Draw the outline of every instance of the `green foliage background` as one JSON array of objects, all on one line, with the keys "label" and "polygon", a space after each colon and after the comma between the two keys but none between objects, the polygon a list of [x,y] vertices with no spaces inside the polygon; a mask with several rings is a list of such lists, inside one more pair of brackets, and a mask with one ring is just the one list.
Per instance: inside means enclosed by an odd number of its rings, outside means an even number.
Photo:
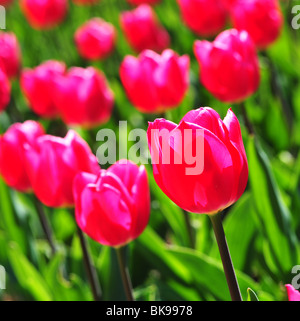
[{"label": "green foliage background", "polygon": [[[255,138],[248,135],[239,107],[221,103],[212,97],[198,82],[199,68],[193,53],[193,41],[198,38],[182,24],[176,0],[163,0],[154,9],[171,36],[171,47],[180,54],[189,54],[191,60],[190,89],[183,103],[178,108],[166,113],[168,119],[178,122],[188,110],[202,106],[212,106],[223,118],[230,106],[240,120],[249,163],[249,183],[242,198],[224,213],[224,227],[243,298],[247,300],[247,287],[251,288],[261,300],[286,300],[285,284],[291,282],[294,276],[291,272],[292,266],[300,264],[300,152],[300,47],[299,30],[293,30],[290,25],[292,9],[283,4],[285,23],[280,39],[266,52],[260,52],[261,84],[258,92],[246,101],[247,112],[255,127]],[[195,241],[194,249],[191,245],[185,214],[161,192],[154,181],[150,164],[147,168],[151,185],[152,207],[150,223],[145,232],[127,247],[127,256],[136,298],[142,300],[230,300],[226,282],[209,218],[205,215],[189,214]],[[44,208],[52,228],[58,251],[53,257],[40,225],[32,195],[21,194],[11,189],[0,179],[0,264],[6,268],[6,289],[0,292],[1,300],[93,300],[84,269],[82,255],[72,210]],[[102,0],[92,7],[76,6],[70,2],[70,9],[66,20],[58,27],[49,31],[36,31],[30,27],[21,12],[17,1],[7,11],[7,30],[15,32],[21,45],[24,67],[33,67],[48,59],[63,60],[69,67],[93,65],[104,71],[115,94],[116,101],[113,115],[108,124],[88,132],[79,128],[75,128],[89,143],[95,153],[99,145],[95,138],[99,128],[111,128],[118,132],[118,120],[128,120],[128,130],[136,127],[146,129],[148,123],[159,115],[143,115],[136,110],[127,99],[119,79],[118,70],[121,61],[126,54],[133,54],[120,29],[119,13],[129,7],[125,0]],[[114,24],[118,31],[117,48],[111,57],[102,62],[91,63],[80,58],[73,43],[73,33],[88,18],[99,16]],[[114,250],[88,239],[89,245],[101,283],[105,300],[125,300]],[[13,122],[39,118],[28,107],[20,90],[18,81],[14,81],[11,104],[0,116],[0,133],[4,132]],[[39,119],[49,133],[57,134],[62,124],[58,121],[47,121]]]}]

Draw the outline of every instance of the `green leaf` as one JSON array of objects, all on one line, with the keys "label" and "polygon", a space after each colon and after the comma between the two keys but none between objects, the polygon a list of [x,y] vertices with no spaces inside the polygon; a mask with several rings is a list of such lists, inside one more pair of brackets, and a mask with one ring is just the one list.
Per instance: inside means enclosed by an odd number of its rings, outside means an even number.
[{"label": "green leaf", "polygon": [[247,297],[247,301],[259,301],[259,300],[255,292],[250,288],[248,288],[247,291],[248,296]]}]

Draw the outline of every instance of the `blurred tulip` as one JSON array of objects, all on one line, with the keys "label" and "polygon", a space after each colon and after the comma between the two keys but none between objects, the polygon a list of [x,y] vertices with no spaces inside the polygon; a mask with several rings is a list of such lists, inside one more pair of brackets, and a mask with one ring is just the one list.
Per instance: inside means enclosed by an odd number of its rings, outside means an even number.
[{"label": "blurred tulip", "polygon": [[146,50],[140,54],[138,58],[131,56],[126,56],[120,67],[120,77],[129,99],[136,108],[142,112],[149,113],[153,113],[162,112],[168,109],[173,108],[179,105],[188,89],[189,83],[189,67],[190,61],[188,55],[180,56],[169,48],[160,55],[150,50]]},{"label": "blurred tulip", "polygon": [[14,33],[10,32],[0,32],[0,63],[3,69],[9,78],[12,78],[17,76],[19,72],[21,63],[21,53],[18,41]]},{"label": "blurred tulip", "polygon": [[0,173],[6,183],[11,187],[22,192],[26,192],[31,190],[31,185],[25,166],[25,148],[35,145],[37,138],[43,135],[44,131],[40,124],[34,121],[29,120],[22,123],[15,123],[9,128],[3,136],[0,136]]},{"label": "blurred tulip", "polygon": [[52,28],[61,23],[64,19],[67,13],[68,7],[68,1],[66,0],[21,0],[20,5],[23,12],[26,18],[31,26],[36,29],[48,29]]},{"label": "blurred tulip", "polygon": [[22,71],[20,83],[23,92],[29,103],[30,108],[37,114],[43,117],[49,118],[53,118],[58,115],[58,111],[56,107],[54,99],[55,91],[55,80],[59,75],[63,75],[66,71],[66,67],[64,63],[50,60],[45,62],[39,66],[33,69],[25,69]]},{"label": "blurred tulip", "polygon": [[255,46],[249,35],[246,31],[238,31],[235,29],[231,29],[225,31],[218,35],[214,42],[202,41],[196,41],[194,45],[194,51],[200,66],[200,80],[206,89],[212,93],[215,97],[224,102],[239,102],[247,98],[255,92],[259,86],[260,80],[259,61]]},{"label": "blurred tulip", "polygon": [[249,34],[257,47],[260,49],[265,49],[275,41],[279,37],[283,24],[283,17],[277,0],[237,0],[231,8],[230,13],[234,28],[241,30],[246,30]]},{"label": "blurred tulip", "polygon": [[127,0],[129,4],[134,5],[146,4],[153,5],[158,3],[162,0]]},{"label": "blurred tulip", "polygon": [[135,9],[131,11],[127,11],[122,13],[120,18],[121,24],[122,29],[128,41],[131,46],[135,51],[140,52],[146,49],[150,49],[159,52],[169,47],[170,39],[169,35],[165,29],[160,24],[154,11],[149,5],[144,4],[139,6]]},{"label": "blurred tulip", "polygon": [[194,32],[198,35],[204,37],[216,35],[220,31],[225,28],[227,16],[227,12],[226,8],[221,0],[177,0],[180,8],[183,20],[188,27]]},{"label": "blurred tulip", "polygon": [[116,35],[116,31],[113,25],[99,18],[93,18],[87,22],[78,29],[75,34],[75,42],[80,55],[84,58],[92,60],[96,60],[106,58],[113,50],[115,46]]},{"label": "blurred tulip", "polygon": [[135,164],[129,161],[125,163],[122,161],[113,165],[107,170],[101,170],[98,176],[86,173],[81,173],[76,176],[73,189],[74,193],[76,220],[80,228],[93,239],[101,244],[116,247],[122,246],[135,239],[141,234],[146,227],[149,219],[150,211],[150,194],[146,170],[144,166],[139,167]]},{"label": "blurred tulip", "polygon": [[55,81],[56,85],[56,92],[55,97],[56,105],[60,112],[62,118],[67,125],[78,125],[89,128],[102,124],[108,121],[112,112],[114,101],[114,96],[108,84],[104,74],[92,67],[85,68],[73,67],[68,72],[66,75],[57,77]]},{"label": "blurred tulip", "polygon": [[163,192],[175,203],[184,210],[195,213],[214,214],[228,207],[239,199],[246,187],[248,176],[248,165],[238,120],[230,108],[223,122],[218,113],[210,108],[206,107],[190,111],[183,118],[178,125],[164,119],[156,119],[153,123],[149,123],[147,134],[149,147],[152,159],[154,179]]},{"label": "blurred tulip", "polygon": [[288,284],[285,285],[287,292],[288,296],[288,300],[291,301],[300,301],[300,292],[295,289],[292,285]]},{"label": "blurred tulip", "polygon": [[6,74],[5,73],[0,67],[0,112],[4,110],[8,105],[10,100],[11,88],[11,86]]},{"label": "blurred tulip", "polygon": [[13,2],[15,0],[0,0],[0,5],[6,7],[6,8],[10,6]]},{"label": "blurred tulip", "polygon": [[100,167],[97,162],[96,156],[93,155],[89,146],[75,131],[69,130],[65,138],[58,137],[50,135],[45,135],[38,138],[34,147],[26,149],[26,165],[27,171],[33,190],[37,197],[45,206],[55,207],[74,206],[74,201],[72,190],[72,186],[74,178],[79,172],[84,171],[90,173],[99,173]]},{"label": "blurred tulip", "polygon": [[72,0],[73,3],[77,5],[92,5],[97,3],[101,0]]}]

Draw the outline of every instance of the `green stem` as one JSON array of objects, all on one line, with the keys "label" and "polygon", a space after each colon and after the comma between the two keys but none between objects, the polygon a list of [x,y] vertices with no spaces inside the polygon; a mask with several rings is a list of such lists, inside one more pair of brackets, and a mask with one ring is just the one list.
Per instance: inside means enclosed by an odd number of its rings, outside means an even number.
[{"label": "green stem", "polygon": [[91,258],[87,247],[87,243],[83,233],[81,229],[77,226],[77,230],[83,255],[84,263],[86,271],[91,288],[94,299],[94,301],[101,301],[102,293],[100,285],[96,271]]},{"label": "green stem", "polygon": [[222,213],[218,213],[210,216],[211,221],[219,249],[222,262],[228,286],[232,301],[242,301],[242,299],[239,287],[230,255],[226,239],[222,223],[221,214]]},{"label": "green stem", "polygon": [[125,262],[124,253],[123,254],[124,247],[119,247],[121,248],[115,248],[117,255],[119,266],[123,283],[124,288],[126,295],[128,301],[134,301],[132,286],[130,277],[128,269]]},{"label": "green stem", "polygon": [[247,111],[245,105],[244,101],[243,103],[242,101],[239,105],[240,108],[244,119],[245,125],[249,133],[249,134],[253,135],[255,134],[253,126],[248,116]]},{"label": "green stem", "polygon": [[39,217],[40,222],[45,235],[51,248],[52,254],[53,256],[56,252],[56,249],[55,244],[53,238],[53,234],[50,226],[45,213],[44,210],[43,206],[39,200],[34,195],[34,203],[37,213]]},{"label": "green stem", "polygon": [[187,230],[189,236],[189,240],[190,246],[193,250],[195,247],[195,239],[193,231],[193,229],[190,218],[190,214],[188,212],[184,211],[184,217]]}]

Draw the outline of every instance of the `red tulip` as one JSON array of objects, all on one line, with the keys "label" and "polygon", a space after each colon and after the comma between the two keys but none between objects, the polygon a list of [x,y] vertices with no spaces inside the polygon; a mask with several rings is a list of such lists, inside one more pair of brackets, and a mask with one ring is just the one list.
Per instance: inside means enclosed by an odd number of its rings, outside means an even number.
[{"label": "red tulip", "polygon": [[255,45],[246,31],[238,31],[235,29],[231,29],[225,31],[218,35],[214,42],[202,41],[196,41],[194,45],[195,54],[200,66],[200,80],[206,89],[212,93],[215,97],[224,102],[238,102],[244,100],[256,91],[259,85],[260,80],[259,63]]},{"label": "red tulip", "polygon": [[100,1],[98,0],[72,0],[73,3],[77,5],[92,5],[97,3],[98,2]]},{"label": "red tulip", "polygon": [[24,94],[29,102],[29,105],[35,113],[43,117],[50,118],[56,117],[58,114],[58,110],[55,104],[54,98],[55,94],[55,80],[59,75],[63,75],[66,71],[66,67],[64,63],[56,61],[48,61],[33,69],[26,69],[22,72],[20,84]]},{"label": "red tulip", "polygon": [[146,4],[153,5],[158,3],[162,0],[127,0],[129,4],[134,5]]},{"label": "red tulip", "polygon": [[170,49],[167,49],[160,55],[150,50],[143,51],[138,58],[131,56],[126,56],[120,67],[120,75],[122,82],[130,101],[139,110],[146,113],[153,113],[165,111],[166,109],[173,108],[179,105],[188,89],[189,83],[189,65],[190,61],[188,55],[180,56]]},{"label": "red tulip", "polygon": [[169,35],[166,30],[162,27],[157,18],[154,11],[149,5],[144,4],[139,6],[135,9],[131,11],[127,11],[122,13],[120,18],[121,22],[121,26],[126,37],[128,41],[131,46],[135,51],[140,52],[146,49],[150,49],[159,52],[169,47],[170,39]]},{"label": "red tulip", "polygon": [[288,300],[291,301],[300,301],[300,292],[295,289],[292,285],[289,284],[285,284],[288,296]]},{"label": "red tulip", "polygon": [[101,170],[98,176],[85,173],[81,173],[76,176],[73,187],[75,202],[76,221],[80,228],[93,239],[101,244],[116,247],[122,246],[135,239],[142,233],[148,223],[150,212],[150,195],[147,174],[144,166],[139,167],[135,164],[128,161],[127,163],[119,162],[113,165],[107,170]]},{"label": "red tulip", "polygon": [[224,29],[226,24],[227,15],[227,11],[224,5],[222,0],[177,0],[180,7],[181,12],[183,20],[188,27],[197,34],[204,37],[209,36],[215,35]]},{"label": "red tulip", "polygon": [[231,8],[230,12],[234,28],[247,31],[256,45],[260,49],[265,49],[275,41],[279,37],[283,23],[283,17],[277,0],[250,0],[246,1],[242,0],[237,0]]},{"label": "red tulip", "polygon": [[149,123],[147,134],[152,159],[154,179],[161,189],[173,202],[186,211],[198,213],[214,214],[226,208],[238,200],[244,191],[248,180],[248,165],[238,120],[230,108],[223,122],[217,112],[207,107],[189,111],[177,125],[165,119],[156,119],[153,123]]},{"label": "red tulip", "polygon": [[20,5],[23,12],[29,23],[33,28],[38,29],[48,29],[52,28],[61,23],[64,19],[66,15],[68,8],[68,0],[42,0],[44,1],[36,0],[21,0]]},{"label": "red tulip", "polygon": [[10,100],[11,88],[11,86],[6,74],[5,73],[0,67],[0,112],[4,110],[7,106]]},{"label": "red tulip", "polygon": [[12,4],[13,2],[13,0],[0,0],[0,5],[6,7],[6,8]]},{"label": "red tulip", "polygon": [[45,135],[38,138],[34,147],[26,149],[26,163],[28,175],[34,192],[40,201],[47,206],[55,207],[74,206],[74,200],[72,190],[72,186],[74,178],[79,172],[84,171],[90,173],[99,173],[100,167],[97,162],[96,156],[93,155],[89,146],[75,131],[69,130],[65,138],[58,137],[49,135]]},{"label": "red tulip", "polygon": [[0,64],[2,65],[3,69],[9,78],[12,78],[17,76],[18,75],[21,63],[21,54],[19,44],[17,39],[14,33],[10,32],[0,32]]},{"label": "red tulip", "polygon": [[106,58],[113,50],[115,46],[116,34],[115,29],[113,25],[99,18],[93,18],[87,22],[76,31],[75,36],[75,42],[80,55],[84,58],[92,60],[96,60]]},{"label": "red tulip", "polygon": [[34,121],[29,120],[23,123],[16,123],[11,126],[2,137],[0,135],[0,173],[6,183],[11,187],[19,191],[24,192],[31,190],[31,185],[25,166],[25,157],[26,159],[25,149],[29,146],[34,146],[38,137],[43,136],[44,131],[40,124]]},{"label": "red tulip", "polygon": [[80,125],[84,127],[93,127],[107,122],[110,118],[114,102],[114,97],[112,92],[108,86],[108,84],[104,74],[92,67],[86,68],[72,67],[65,76],[60,76],[55,80],[56,84],[56,93],[55,98],[57,106],[65,123],[71,125]]}]

